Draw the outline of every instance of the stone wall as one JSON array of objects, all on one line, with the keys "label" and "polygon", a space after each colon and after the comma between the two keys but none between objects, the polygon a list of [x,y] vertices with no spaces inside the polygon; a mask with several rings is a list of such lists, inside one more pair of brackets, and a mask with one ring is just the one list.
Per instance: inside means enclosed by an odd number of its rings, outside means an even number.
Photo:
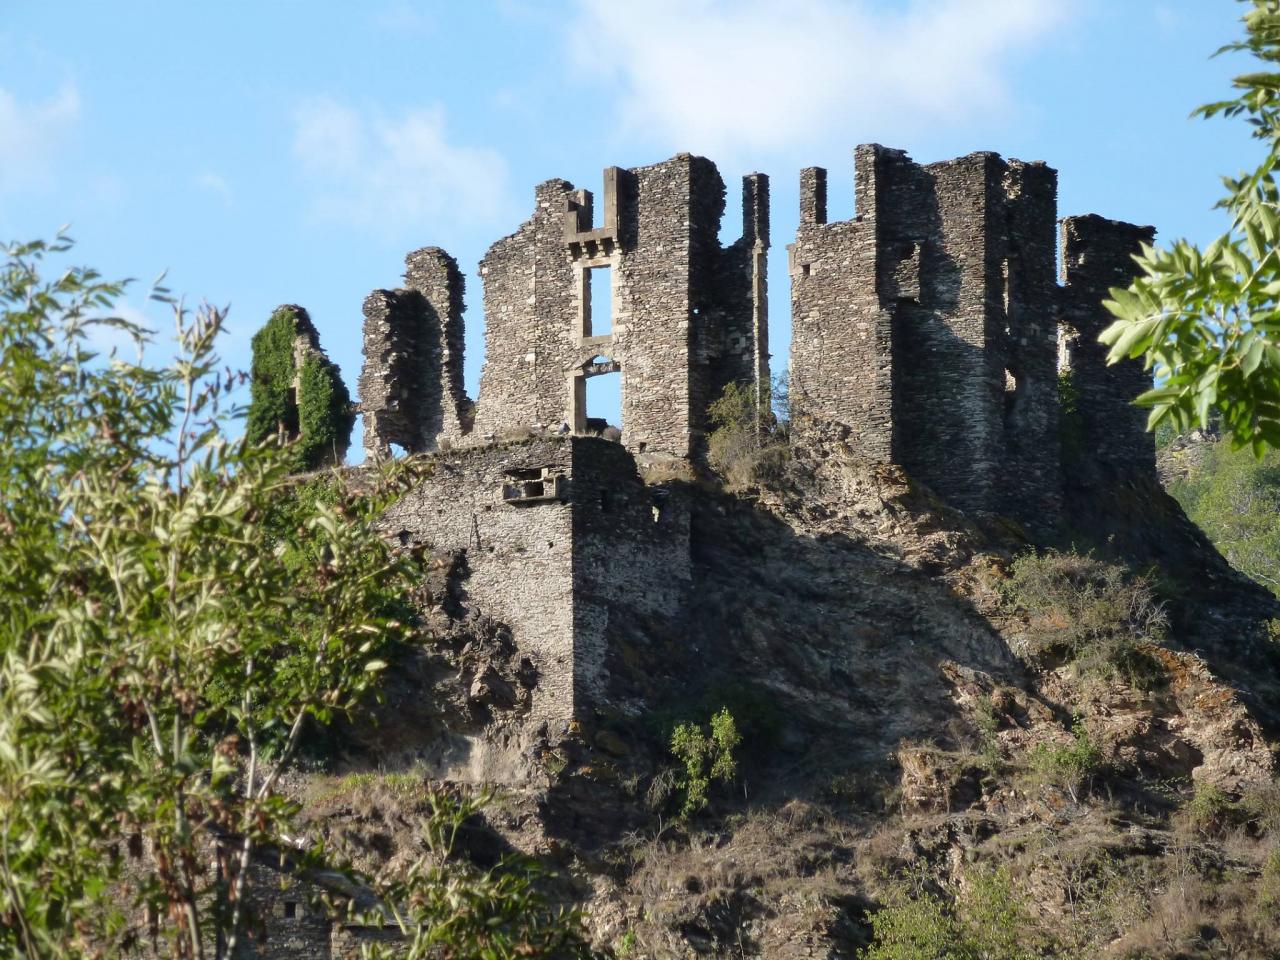
[{"label": "stone wall", "polygon": [[[1092,341],[1105,319],[1099,306],[1109,285],[1128,282],[1128,254],[1148,232],[1092,217],[1065,221],[1063,283],[1056,278],[1056,173],[1049,167],[982,153],[922,166],[900,151],[867,144],[855,150],[855,218],[828,223],[826,170],[802,171],[800,224],[790,254],[793,319],[790,396],[799,423],[835,425],[857,455],[872,463],[896,463],[961,509],[1008,514],[1039,537],[1055,529],[1062,493],[1058,352],[1073,366],[1090,444],[1100,462],[1147,467],[1153,456],[1126,401],[1147,385],[1140,369],[1106,369]],[[593,376],[621,377],[621,441],[632,453],[700,460],[706,448],[707,409],[731,382],[752,385],[763,402],[769,382],[766,256],[769,244],[768,177],[752,173],[742,183],[742,237],[726,248],[718,241],[726,190],[714,163],[685,153],[662,163],[630,169],[607,168],[601,200],[561,179],[537,186],[533,214],[517,231],[494,244],[481,262],[486,320],[486,358],[474,407],[462,388],[462,278],[453,259],[435,247],[409,254],[405,290],[375,291],[366,303],[366,366],[361,379],[367,451],[380,457],[394,444],[412,452],[433,450],[442,438],[470,446],[532,435],[599,433],[604,424],[588,417],[586,382]],[[603,330],[600,305],[590,303],[593,275],[612,291],[612,326]],[[1059,352],[1058,323],[1068,328]]]},{"label": "stone wall", "polygon": [[[439,551],[464,551],[463,604],[509,625],[522,655],[531,658],[539,676],[533,702],[534,717],[564,724],[574,715],[573,545],[571,509],[567,494],[573,446],[565,440],[542,440],[534,442],[480,447],[438,457],[429,476],[384,514],[379,528],[403,544],[422,544]],[[542,496],[505,499],[518,485],[542,483]]]},{"label": "stone wall", "polygon": [[392,443],[411,453],[435,450],[439,436],[460,437],[470,428],[470,404],[463,387],[463,341],[464,279],[454,259],[441,249],[432,247],[411,252],[406,258],[405,288],[373,291],[364,301],[364,364],[359,383],[364,423],[364,446],[368,457],[388,457]]},{"label": "stone wall", "polygon": [[1087,457],[1076,469],[1100,466],[1107,470],[1139,474],[1153,479],[1156,475],[1154,435],[1145,432],[1147,412],[1132,405],[1132,399],[1152,387],[1152,378],[1140,360],[1127,360],[1108,368],[1106,364],[1107,348],[1097,342],[1097,335],[1114,320],[1102,305],[1112,287],[1128,287],[1139,269],[1132,258],[1144,244],[1154,243],[1155,229],[1089,216],[1064,218],[1061,227],[1062,267],[1061,315],[1061,366],[1068,378],[1081,434],[1076,438]]},{"label": "stone wall", "polygon": [[538,675],[532,709],[535,722],[545,722],[553,736],[603,703],[609,686],[604,664],[611,622],[632,612],[675,618],[680,612],[689,578],[688,515],[676,510],[664,511],[640,479],[632,456],[619,444],[593,437],[564,437],[478,447],[437,456],[432,474],[384,514],[379,528],[394,541],[465,553],[462,604],[509,625],[521,655],[531,658]]},{"label": "stone wall", "polygon": [[1040,532],[1052,528],[1060,503],[1057,421],[1055,250],[1056,173],[1042,164],[1025,164],[985,152],[922,167],[900,151],[869,144],[855,151],[856,219],[832,224],[826,218],[827,172],[812,167],[801,176],[801,221],[790,259],[793,296],[792,409],[801,417],[843,425],[856,452],[873,463],[898,463],[962,509],[1005,512]]},{"label": "stone wall", "polygon": [[[602,226],[593,226],[594,196],[559,179],[537,187],[534,213],[518,231],[492,246],[480,265],[485,287],[486,351],[475,423],[477,438],[489,439],[527,430],[564,427],[579,433],[587,431],[586,379],[616,373],[622,377],[622,441],[633,451],[682,457],[697,456],[705,442],[706,408],[731,381],[768,384],[766,277],[763,263],[768,246],[768,182],[762,174],[744,178],[744,237],[725,250],[717,239],[724,206],[724,186],[713,163],[685,153],[666,162],[630,170],[606,169]],[[612,326],[606,332],[593,323],[589,272],[605,270],[612,293]]]}]

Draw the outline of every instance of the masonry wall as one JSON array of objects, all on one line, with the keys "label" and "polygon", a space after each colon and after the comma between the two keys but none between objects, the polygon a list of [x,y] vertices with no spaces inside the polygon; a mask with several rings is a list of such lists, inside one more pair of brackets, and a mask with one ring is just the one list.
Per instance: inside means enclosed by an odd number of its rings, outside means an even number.
[{"label": "masonry wall", "polygon": [[470,428],[470,404],[463,389],[464,312],[464,279],[453,257],[433,246],[411,252],[406,258],[405,288],[373,291],[364,301],[364,365],[359,382],[366,454],[373,457],[388,457],[392,443],[414,453],[435,450],[439,436],[459,437]]},{"label": "masonry wall", "polygon": [[799,421],[807,417],[844,426],[850,430],[849,442],[856,455],[870,463],[886,463],[892,460],[892,368],[891,313],[883,305],[877,289],[877,249],[874,217],[875,155],[860,149],[857,163],[858,219],[833,223],[827,221],[827,170],[810,167],[801,173],[799,225],[795,243],[788,248],[792,290],[792,342],[789,377],[792,413]]},{"label": "masonry wall", "polygon": [[[724,185],[713,163],[684,153],[666,162],[631,170],[607,169],[602,200],[559,179],[537,187],[535,213],[517,232],[493,245],[480,265],[485,286],[486,350],[474,430],[479,439],[562,424],[580,433],[585,427],[585,380],[594,375],[621,375],[622,440],[632,451],[681,457],[698,456],[705,442],[706,408],[731,381],[768,382],[766,281],[763,263],[768,244],[768,178],[755,174],[744,181],[744,236],[727,250],[717,239],[724,208]],[[607,332],[592,326],[587,273],[605,270],[612,290],[613,325]],[[603,225],[595,226],[597,205]]]},{"label": "masonry wall", "polygon": [[406,544],[423,544],[442,551],[465,550],[467,574],[462,582],[465,604],[509,625],[522,654],[531,658],[540,675],[533,697],[533,719],[563,725],[574,717],[574,616],[572,516],[569,501],[557,499],[514,505],[503,501],[504,489],[516,480],[520,471],[547,471],[550,476],[569,476],[573,447],[568,441],[546,439],[516,444],[480,447],[438,457],[432,475],[386,511],[378,526],[387,535]]},{"label": "masonry wall", "polygon": [[855,151],[856,219],[836,224],[826,223],[826,172],[814,167],[801,176],[801,221],[791,258],[793,299],[792,406],[799,415],[844,426],[858,455],[873,463],[898,463],[962,509],[1004,511],[1033,526],[1051,526],[1058,504],[1053,251],[1056,175],[1043,165],[1007,162],[988,152],[921,167],[900,151],[869,144]]},{"label": "masonry wall", "polygon": [[767,402],[770,384],[768,317],[767,255],[770,244],[769,205],[769,180],[767,175],[756,173],[745,176],[742,183],[742,235],[737,241],[720,251],[717,239],[715,246],[713,283],[696,291],[700,301],[694,306],[701,321],[696,327],[703,335],[702,348],[709,366],[709,398],[714,402],[730,383],[754,385],[758,402]]},{"label": "masonry wall", "polygon": [[[633,614],[675,618],[681,611],[690,577],[689,517],[683,510],[656,508],[649,488],[640,480],[633,457],[620,444],[595,437],[541,438],[513,444],[477,447],[438,457],[432,473],[378,521],[382,533],[397,542],[466,553],[462,603],[509,625],[522,655],[530,657],[539,674],[533,697],[533,719],[561,725],[583,717],[607,701],[608,678],[604,667],[612,623]],[[520,490],[535,490],[538,496],[520,498]]]},{"label": "masonry wall", "polygon": [[633,457],[619,444],[596,438],[575,438],[571,492],[575,549],[573,557],[575,650],[579,667],[574,691],[579,705],[602,705],[609,701],[606,656],[621,627],[655,617],[675,624],[683,614],[691,581],[690,520],[687,506],[647,487],[638,475]]},{"label": "masonry wall", "polygon": [[330,960],[333,924],[324,908],[313,902],[326,891],[299,876],[292,863],[281,861],[269,851],[262,851],[250,869],[248,890],[258,922],[255,928],[248,929],[234,955],[234,960]]},{"label": "masonry wall", "polygon": [[1058,299],[1056,233],[1057,173],[1043,164],[1028,164],[1013,160],[1007,162],[1003,179],[1004,205],[1004,237],[1000,281],[1003,292],[1003,329],[997,329],[996,336],[1004,335],[1003,461],[999,479],[999,496],[1005,512],[1019,519],[1033,533],[1046,534],[1052,531],[1061,510],[1061,484],[1060,401],[1057,362],[1057,312],[1052,308]]},{"label": "masonry wall", "polygon": [[1153,435],[1145,431],[1146,411],[1131,405],[1134,398],[1152,387],[1152,378],[1140,360],[1127,360],[1108,368],[1106,362],[1107,348],[1097,342],[1097,336],[1113,319],[1102,305],[1111,287],[1127,287],[1139,270],[1132,258],[1144,244],[1154,243],[1155,228],[1128,224],[1091,215],[1062,220],[1061,365],[1069,376],[1080,436],[1074,438],[1086,459],[1071,466],[1074,474],[1097,465],[1105,469],[1155,478],[1155,448]]},{"label": "masonry wall", "polygon": [[563,241],[565,211],[573,186],[564,180],[550,180],[536,187],[534,214],[517,232],[494,243],[480,263],[486,316],[485,353],[473,432],[481,439],[525,430],[531,426],[554,427],[568,417],[567,371],[573,361],[572,324],[576,311],[573,271]]}]

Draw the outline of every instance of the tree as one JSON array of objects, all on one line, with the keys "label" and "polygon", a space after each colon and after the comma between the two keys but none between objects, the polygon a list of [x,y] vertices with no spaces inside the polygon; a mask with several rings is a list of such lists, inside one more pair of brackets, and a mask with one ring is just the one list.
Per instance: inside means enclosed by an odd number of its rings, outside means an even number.
[{"label": "tree", "polygon": [[[263,848],[288,849],[304,862],[324,864],[324,850],[297,837],[293,806],[277,788],[307,725],[355,709],[384,667],[388,645],[409,636],[387,599],[409,587],[412,570],[375,534],[368,519],[407,479],[393,467],[368,481],[358,496],[336,472],[325,496],[294,498],[296,452],[272,438],[261,444],[229,437],[228,395],[240,378],[219,375],[215,345],[224,314],[206,306],[192,313],[160,291],[174,309],[180,352],[167,368],[96,355],[90,339],[100,327],[118,328],[143,344],[149,332],[108,314],[125,287],[80,267],[42,278],[44,261],[71,248],[61,240],[8,246],[0,281],[0,860],[0,955],[32,958],[117,956],[150,932],[172,957],[232,956],[251,930],[250,864]],[[584,953],[576,919],[539,908],[524,872],[448,871],[436,865],[373,885],[410,906],[387,905],[404,924],[416,957],[433,948],[414,922],[445,924],[441,903],[471,920],[445,926],[452,957],[516,957],[527,944],[556,939]],[[289,499],[288,524],[268,522]],[[451,816],[446,803],[432,822]]]},{"label": "tree", "polygon": [[1260,460],[1241,450],[1229,450],[1225,444],[1209,444],[1204,459],[1185,478],[1170,484],[1170,492],[1182,505],[1188,517],[1198,525],[1233,567],[1280,595],[1280,452],[1268,451]]},{"label": "tree", "polygon": [[1179,431],[1207,425],[1212,411],[1218,411],[1223,429],[1235,448],[1250,446],[1259,457],[1267,447],[1280,447],[1280,188],[1276,180],[1280,142],[1280,0],[1242,0],[1252,6],[1244,17],[1245,37],[1218,52],[1247,52],[1259,61],[1258,69],[1235,78],[1237,97],[1199,107],[1194,116],[1244,118],[1266,151],[1254,172],[1223,178],[1228,192],[1218,204],[1232,215],[1229,230],[1203,250],[1182,239],[1167,249],[1145,248],[1138,260],[1142,273],[1128,289],[1113,289],[1107,307],[1118,318],[1099,338],[1110,347],[1109,362],[1144,356],[1157,384],[1136,401],[1151,408],[1149,429],[1170,420]]}]

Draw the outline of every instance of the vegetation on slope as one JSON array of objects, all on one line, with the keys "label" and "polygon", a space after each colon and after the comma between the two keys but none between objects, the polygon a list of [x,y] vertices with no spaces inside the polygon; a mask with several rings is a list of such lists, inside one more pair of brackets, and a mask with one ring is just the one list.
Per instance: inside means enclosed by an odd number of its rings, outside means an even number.
[{"label": "vegetation on slope", "polygon": [[[183,355],[169,368],[97,356],[90,338],[105,325],[146,340],[146,330],[107,315],[124,288],[80,267],[43,276],[46,257],[67,253],[69,242],[10,245],[0,272],[0,647],[0,955],[32,958],[117,956],[149,943],[157,953],[182,958],[239,955],[257,928],[250,870],[263,850],[286,850],[305,867],[344,867],[295,829],[296,808],[279,790],[307,726],[357,710],[385,667],[384,650],[411,635],[390,602],[412,586],[406,559],[392,554],[366,521],[398,488],[393,474],[372,478],[356,503],[339,474],[312,494],[292,497],[294,450],[230,437],[223,399],[235,382],[219,378],[215,347],[224,317],[210,308],[191,316],[174,302]],[[576,916],[543,908],[524,870],[451,868],[448,849],[431,840],[467,810],[442,801],[427,819],[421,855],[404,872],[358,879],[408,937],[409,956],[505,957],[587,953]]]}]

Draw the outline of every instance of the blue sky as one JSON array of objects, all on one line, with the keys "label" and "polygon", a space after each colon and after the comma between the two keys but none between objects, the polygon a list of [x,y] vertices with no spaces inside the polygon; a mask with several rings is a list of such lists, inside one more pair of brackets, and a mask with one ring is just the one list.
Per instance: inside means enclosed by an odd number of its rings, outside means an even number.
[{"label": "blue sky", "polygon": [[[832,219],[852,213],[852,147],[878,141],[928,163],[982,149],[1050,164],[1060,171],[1060,215],[1091,212],[1157,226],[1163,239],[1207,240],[1222,230],[1219,176],[1251,166],[1258,153],[1240,123],[1187,119],[1195,105],[1225,96],[1241,62],[1209,55],[1240,34],[1237,0],[493,0],[368,0],[362,4],[311,0],[228,0],[215,4],[77,0],[0,0],[0,240],[47,237],[68,221],[78,242],[74,257],[112,276],[152,277],[166,269],[172,290],[232,307],[225,359],[247,369],[249,337],[279,302],[304,304],[353,390],[360,365],[361,302],[371,288],[397,286],[407,250],[434,244],[453,252],[468,275],[468,387],[474,396],[483,352],[481,289],[475,266],[487,247],[530,214],[534,184],[554,176],[597,190],[603,166],[652,163],[687,149],[713,158],[730,186],[725,238],[737,237],[736,188],[742,173],[760,169],[772,178],[771,343],[775,370],[784,370],[790,333],[785,246],[795,230],[798,170],[814,163],[830,168]],[[164,313],[146,304],[142,282],[125,308],[166,325]]]}]

